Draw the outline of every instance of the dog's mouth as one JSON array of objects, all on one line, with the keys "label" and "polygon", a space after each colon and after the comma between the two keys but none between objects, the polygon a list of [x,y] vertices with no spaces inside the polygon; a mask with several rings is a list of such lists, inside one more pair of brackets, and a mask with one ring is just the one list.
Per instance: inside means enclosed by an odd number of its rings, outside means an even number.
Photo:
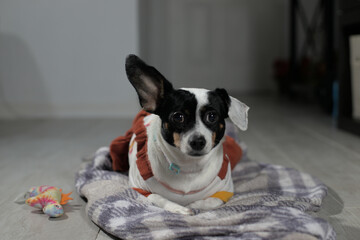
[{"label": "dog's mouth", "polygon": [[201,157],[205,155],[206,155],[206,153],[194,151],[190,151],[192,152],[187,153],[189,156],[194,157]]}]

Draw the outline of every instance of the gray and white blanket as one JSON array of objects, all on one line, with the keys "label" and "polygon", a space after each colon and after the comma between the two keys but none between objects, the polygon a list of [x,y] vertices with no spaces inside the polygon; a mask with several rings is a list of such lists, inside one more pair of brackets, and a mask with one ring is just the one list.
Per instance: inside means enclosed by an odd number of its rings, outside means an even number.
[{"label": "gray and white blanket", "polygon": [[86,210],[90,219],[106,232],[122,239],[171,239],[175,238],[184,239],[335,239],[335,233],[332,227],[324,220],[310,216],[307,212],[318,210],[327,192],[327,187],[314,177],[296,170],[280,166],[258,163],[245,158],[236,166],[232,173],[235,189],[234,197],[226,204],[216,209],[209,211],[200,211],[195,209],[195,216],[184,216],[166,211],[149,202],[147,198],[128,187],[128,175],[112,171],[108,147],[99,149],[88,164],[76,174],[76,189],[81,196],[87,199]]}]

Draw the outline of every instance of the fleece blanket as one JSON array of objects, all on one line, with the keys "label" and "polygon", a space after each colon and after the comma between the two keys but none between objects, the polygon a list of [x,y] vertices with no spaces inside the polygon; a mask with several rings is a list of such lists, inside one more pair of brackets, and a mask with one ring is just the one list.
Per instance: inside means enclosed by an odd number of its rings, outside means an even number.
[{"label": "fleece blanket", "polygon": [[154,205],[143,196],[129,187],[127,175],[112,171],[112,165],[108,147],[104,147],[97,151],[86,166],[77,173],[76,182],[76,188],[78,193],[87,200],[86,211],[91,220],[106,232],[121,239],[171,239],[175,238],[184,239],[335,239],[335,233],[332,227],[325,221],[319,218],[313,217],[306,212],[318,211],[327,191],[327,187],[314,177],[290,168],[251,161],[245,157],[235,168],[232,173],[235,189],[234,197],[227,203],[219,208],[208,211],[201,211],[194,209],[195,215],[191,216],[185,216],[169,212]]}]

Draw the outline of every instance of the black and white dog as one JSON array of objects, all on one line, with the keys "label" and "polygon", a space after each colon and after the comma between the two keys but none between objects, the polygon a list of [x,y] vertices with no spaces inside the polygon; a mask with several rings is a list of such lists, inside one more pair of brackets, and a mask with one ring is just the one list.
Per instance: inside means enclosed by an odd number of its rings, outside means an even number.
[{"label": "black and white dog", "polygon": [[[155,204],[169,211],[184,214],[192,214],[191,208],[200,209],[210,209],[218,207],[229,200],[233,194],[233,184],[231,176],[231,167],[240,160],[242,151],[238,144],[232,139],[225,135],[225,119],[229,118],[240,130],[247,130],[247,113],[249,108],[243,103],[227,94],[226,90],[222,89],[211,90],[191,88],[174,89],[171,83],[153,67],[148,65],[135,55],[129,55],[126,60],[126,72],[129,80],[136,90],[142,107],[144,111],[140,112],[134,121],[133,127],[128,131],[126,136],[114,140],[110,148],[111,155],[113,162],[125,160],[118,157],[127,155],[129,167],[129,179],[131,187],[144,195]],[[122,148],[125,142],[126,147]]]}]

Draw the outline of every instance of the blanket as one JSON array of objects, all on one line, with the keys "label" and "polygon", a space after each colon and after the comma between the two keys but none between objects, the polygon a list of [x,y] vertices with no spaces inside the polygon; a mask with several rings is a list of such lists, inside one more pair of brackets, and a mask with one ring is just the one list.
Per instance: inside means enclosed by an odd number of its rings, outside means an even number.
[{"label": "blanket", "polygon": [[322,219],[311,216],[307,213],[319,210],[322,200],[326,196],[327,190],[326,186],[314,177],[290,168],[268,164],[264,164],[249,160],[246,156],[235,168],[232,173],[235,190],[233,198],[223,206],[209,211],[201,211],[194,208],[195,216],[185,216],[169,212],[151,203],[147,198],[130,188],[127,175],[112,170],[112,164],[108,146],[98,150],[87,164],[76,175],[76,188],[78,193],[87,200],[86,210],[89,218],[103,230],[111,235],[124,239],[171,239],[175,238],[184,239],[335,239],[335,233],[332,227]]}]

